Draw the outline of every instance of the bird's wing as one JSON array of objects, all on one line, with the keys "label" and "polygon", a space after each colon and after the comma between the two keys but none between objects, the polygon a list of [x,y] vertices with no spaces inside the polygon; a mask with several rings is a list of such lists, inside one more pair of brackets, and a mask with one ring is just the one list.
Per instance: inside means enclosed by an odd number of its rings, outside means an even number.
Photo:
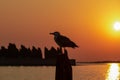
[{"label": "bird's wing", "polygon": [[75,43],[68,38],[64,36],[59,36],[61,37],[60,40],[61,38],[61,43],[65,45],[62,46],[69,47],[74,47],[72,48],[77,47],[78,47]]},{"label": "bird's wing", "polygon": [[68,43],[69,40],[70,42],[70,39],[64,36],[60,36],[56,38],[56,41],[59,45],[64,46]]},{"label": "bird's wing", "polygon": [[64,36],[60,36],[61,41],[63,41],[65,43],[70,42],[70,39]]},{"label": "bird's wing", "polygon": [[58,39],[58,43],[59,41],[60,45],[64,46],[64,47],[69,45],[71,41],[70,39],[64,36],[59,36]]}]

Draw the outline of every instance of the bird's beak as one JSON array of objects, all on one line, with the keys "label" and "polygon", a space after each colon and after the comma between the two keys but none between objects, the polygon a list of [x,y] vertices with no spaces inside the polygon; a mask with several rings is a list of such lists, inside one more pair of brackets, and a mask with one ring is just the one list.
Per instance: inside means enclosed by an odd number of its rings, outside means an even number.
[{"label": "bird's beak", "polygon": [[50,33],[50,35],[54,35],[54,33]]}]

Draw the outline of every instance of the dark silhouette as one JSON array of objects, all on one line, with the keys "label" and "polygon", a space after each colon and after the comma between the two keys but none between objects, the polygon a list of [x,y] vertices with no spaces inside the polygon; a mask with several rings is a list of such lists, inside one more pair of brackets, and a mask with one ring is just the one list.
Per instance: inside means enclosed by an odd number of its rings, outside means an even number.
[{"label": "dark silhouette", "polygon": [[57,55],[56,69],[55,80],[72,80],[72,67],[69,60],[67,50],[64,49],[64,53],[61,53],[62,52],[61,49],[58,49],[59,53],[60,53],[62,54]]},{"label": "dark silhouette", "polygon": [[37,57],[42,59],[42,54],[39,53],[42,53],[40,48],[36,49],[33,45],[32,50],[31,56],[33,57]]},{"label": "dark silhouette", "polygon": [[[65,48],[66,47],[72,47],[73,48],[78,47],[75,43],[68,38],[62,35],[58,32],[53,32],[55,33],[51,33],[49,34],[54,35],[54,39],[57,44],[58,44],[60,48],[57,49],[58,52],[56,64],[56,69],[55,80],[72,80],[72,67],[68,58],[68,55],[66,54],[68,54],[66,49]],[[64,52],[63,54],[62,48],[63,46],[64,50]]]},{"label": "dark silhouette", "polygon": [[73,48],[78,47],[75,43],[65,36],[62,35],[58,32],[53,32],[55,33],[51,33],[49,34],[54,35],[54,39],[56,43],[61,47],[59,48],[65,47],[63,48],[68,47],[72,47]]},{"label": "dark silhouette", "polygon": [[10,57],[19,57],[18,50],[19,49],[17,49],[15,44],[9,43],[8,49],[7,52],[8,50],[7,56]]},{"label": "dark silhouette", "polygon": [[[66,51],[65,47],[72,47],[73,48],[78,47],[75,43],[68,38],[62,35],[58,32],[53,32],[55,33],[51,33],[49,34],[54,35],[54,39],[56,43],[61,47],[57,49],[58,53],[57,55],[56,68],[55,80],[72,80],[72,67],[69,60],[67,50]],[[64,48],[64,52],[63,54],[62,47]]]},{"label": "dark silhouette", "polygon": [[27,48],[23,45],[22,44],[19,52],[21,54],[20,57],[24,58],[29,56],[30,57],[31,52],[30,48]]},{"label": "dark silhouette", "polygon": [[48,50],[45,46],[45,59],[56,59],[57,58],[57,54],[55,54],[59,52],[53,47],[52,46],[50,50]]},{"label": "dark silhouette", "polygon": [[[52,46],[50,50],[45,47],[44,52],[45,55],[43,59],[42,54],[42,52],[40,48],[38,47],[37,49],[34,45],[32,48],[33,49],[27,48],[23,45],[21,45],[20,49],[17,49],[16,45],[13,43],[9,43],[8,47],[6,48],[3,46],[1,46],[0,51],[0,65],[3,66],[7,65],[16,66],[21,66],[19,65],[28,66],[39,66],[43,65],[50,66],[55,66],[56,64],[56,59],[59,52],[58,50],[53,47]],[[72,65],[75,65],[75,61],[76,60],[72,59],[70,60]]]}]

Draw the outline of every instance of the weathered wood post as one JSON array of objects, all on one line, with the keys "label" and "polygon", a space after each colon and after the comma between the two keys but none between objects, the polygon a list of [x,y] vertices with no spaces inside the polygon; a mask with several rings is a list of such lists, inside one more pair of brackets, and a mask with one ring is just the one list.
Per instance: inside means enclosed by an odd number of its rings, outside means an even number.
[{"label": "weathered wood post", "polygon": [[56,64],[56,69],[55,80],[72,80],[72,67],[69,60],[67,52],[68,51],[64,49],[64,53],[62,53],[62,49],[58,49],[58,52]]}]

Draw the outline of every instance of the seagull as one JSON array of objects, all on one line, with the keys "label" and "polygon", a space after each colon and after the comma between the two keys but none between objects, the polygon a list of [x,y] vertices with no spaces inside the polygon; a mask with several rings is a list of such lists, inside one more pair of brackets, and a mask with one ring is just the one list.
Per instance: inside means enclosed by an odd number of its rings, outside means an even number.
[{"label": "seagull", "polygon": [[75,43],[65,36],[61,35],[59,32],[52,32],[54,33],[50,33],[50,35],[54,35],[54,39],[56,43],[60,46],[60,48],[61,50],[63,46],[63,48],[68,47],[74,48],[78,47]]}]

